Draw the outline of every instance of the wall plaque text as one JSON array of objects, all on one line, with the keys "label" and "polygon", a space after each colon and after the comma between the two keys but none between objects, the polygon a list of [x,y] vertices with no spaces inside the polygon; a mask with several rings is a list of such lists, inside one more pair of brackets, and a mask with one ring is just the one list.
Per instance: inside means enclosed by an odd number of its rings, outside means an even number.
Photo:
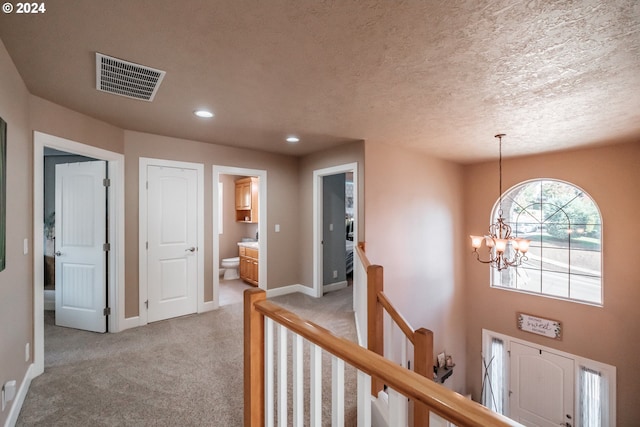
[{"label": "wall plaque text", "polygon": [[559,340],[562,340],[562,326],[560,321],[546,319],[523,313],[517,313],[517,325],[518,329],[528,332],[540,335]]}]

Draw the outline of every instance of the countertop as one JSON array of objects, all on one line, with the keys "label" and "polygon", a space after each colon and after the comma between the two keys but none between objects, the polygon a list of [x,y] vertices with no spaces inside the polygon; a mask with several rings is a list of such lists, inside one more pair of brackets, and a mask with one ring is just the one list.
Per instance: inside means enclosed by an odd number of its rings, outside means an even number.
[{"label": "countertop", "polygon": [[259,242],[255,241],[250,241],[248,242],[238,242],[237,245],[239,246],[256,249],[256,250],[259,249]]}]

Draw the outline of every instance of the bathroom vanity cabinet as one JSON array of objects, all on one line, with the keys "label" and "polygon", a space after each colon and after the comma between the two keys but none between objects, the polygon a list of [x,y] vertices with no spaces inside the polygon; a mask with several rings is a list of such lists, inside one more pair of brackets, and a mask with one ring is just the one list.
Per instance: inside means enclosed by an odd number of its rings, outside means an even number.
[{"label": "bathroom vanity cabinet", "polygon": [[239,271],[240,278],[244,281],[255,286],[258,286],[258,270],[259,272],[258,263],[258,249],[243,246],[239,246],[239,256],[240,260]]},{"label": "bathroom vanity cabinet", "polygon": [[235,180],[235,194],[236,216],[236,222],[253,223],[258,223],[258,186],[259,182],[257,177],[247,177]]}]

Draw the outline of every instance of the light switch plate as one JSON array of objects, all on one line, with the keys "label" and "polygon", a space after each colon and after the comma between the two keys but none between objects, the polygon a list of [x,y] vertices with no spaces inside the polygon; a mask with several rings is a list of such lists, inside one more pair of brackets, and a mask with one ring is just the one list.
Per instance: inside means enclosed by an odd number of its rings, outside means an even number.
[{"label": "light switch plate", "polygon": [[14,399],[16,392],[16,380],[12,380],[6,382],[2,387],[2,409],[4,412],[7,402],[8,402]]},{"label": "light switch plate", "polygon": [[280,232],[280,226],[279,224],[275,224],[275,232]]},{"label": "light switch plate", "polygon": [[28,238],[25,238],[23,242],[23,251],[24,255],[27,255],[29,251],[29,243]]}]

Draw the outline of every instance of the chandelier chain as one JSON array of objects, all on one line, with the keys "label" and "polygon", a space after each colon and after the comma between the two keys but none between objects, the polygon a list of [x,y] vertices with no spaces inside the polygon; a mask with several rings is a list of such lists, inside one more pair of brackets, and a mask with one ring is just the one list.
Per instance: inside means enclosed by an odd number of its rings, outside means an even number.
[{"label": "chandelier chain", "polygon": [[[499,139],[499,193],[498,216],[490,226],[488,235],[471,235],[473,252],[477,260],[482,263],[490,265],[499,271],[505,270],[509,267],[518,267],[528,260],[526,255],[531,241],[528,239],[517,237],[512,235],[512,226],[503,218],[502,201],[502,138],[506,134],[500,133],[494,136]],[[478,250],[484,245],[488,251],[488,259],[481,259]]]},{"label": "chandelier chain", "polygon": [[499,134],[495,136],[498,137],[499,141],[499,210],[498,212],[500,217],[501,217],[503,213],[502,208],[502,138],[503,134]]}]

